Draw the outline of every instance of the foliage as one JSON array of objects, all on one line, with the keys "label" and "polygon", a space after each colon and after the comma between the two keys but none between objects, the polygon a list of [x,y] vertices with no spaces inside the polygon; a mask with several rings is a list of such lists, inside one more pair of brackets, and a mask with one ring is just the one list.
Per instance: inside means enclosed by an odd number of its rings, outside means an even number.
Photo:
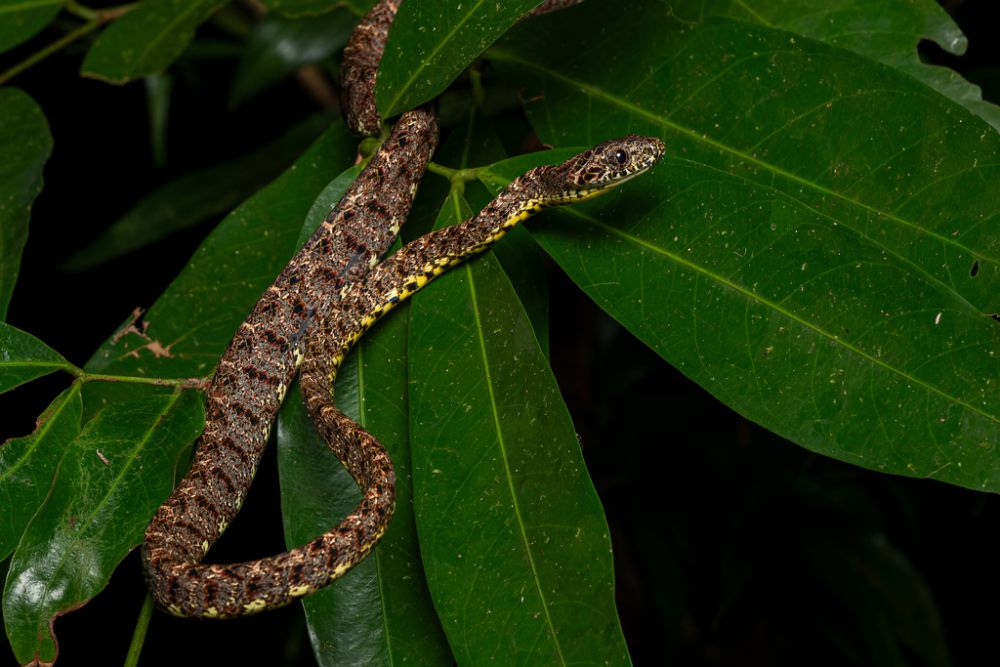
[{"label": "foliage", "polygon": [[[444,139],[403,237],[464,218],[517,174],[630,131],[663,137],[669,155],[656,170],[589,204],[546,213],[485,257],[448,273],[362,340],[337,383],[338,400],[391,449],[400,481],[394,524],[372,558],[303,604],[315,658],[320,664],[487,664],[630,663],[615,605],[611,534],[550,363],[548,274],[556,269],[631,334],[737,413],[806,449],[865,468],[991,492],[1000,490],[996,450],[1000,417],[1000,261],[997,109],[954,72],[922,63],[915,46],[924,37],[957,54],[966,47],[960,30],[932,0],[873,3],[837,0],[818,13],[811,2],[645,0],[622,7],[605,0],[517,23],[533,2],[408,1],[398,13],[378,81],[377,99],[386,117],[439,97]],[[52,622],[100,593],[179,474],[203,421],[200,387],[250,307],[354,177],[358,142],[341,124],[313,116],[279,127],[280,138],[174,178],[136,201],[124,198],[121,217],[64,258],[67,272],[102,266],[227,213],[144,314],[91,326],[113,332],[80,367],[32,334],[30,322],[0,325],[0,387],[4,392],[53,372],[73,378],[42,414],[34,432],[0,447],[0,556],[11,554],[3,598],[4,628],[18,662],[51,663],[59,653]],[[83,76],[119,85],[147,77],[153,145],[170,146],[155,109],[171,102],[162,77],[187,77],[200,58],[236,58],[225,95],[234,109],[265,98],[296,75],[317,101],[327,99],[338,50],[365,3],[307,0],[268,0],[264,16],[214,0],[147,0],[97,11],[72,2],[1,6],[0,46],[24,56],[0,74],[2,83],[75,40],[92,40],[78,65]],[[829,640],[845,656],[866,664],[902,664],[908,650],[934,666],[950,664],[934,602],[912,565],[885,543],[858,541],[858,562],[877,583],[839,574],[818,556],[807,562],[860,620],[852,641]],[[8,312],[52,140],[41,104],[8,83],[0,94],[0,316]],[[286,541],[298,545],[335,523],[356,503],[357,489],[319,443],[294,391],[281,412],[276,436]],[[638,559],[660,559],[655,590],[670,589],[669,557],[647,542]],[[624,439],[616,447],[641,449],[651,443]],[[539,142],[554,150],[524,153]]]}]

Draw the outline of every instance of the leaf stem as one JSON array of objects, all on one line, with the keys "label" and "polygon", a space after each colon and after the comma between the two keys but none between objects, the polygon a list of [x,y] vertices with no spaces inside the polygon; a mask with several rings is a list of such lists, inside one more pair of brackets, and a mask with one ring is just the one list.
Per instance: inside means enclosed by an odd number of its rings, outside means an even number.
[{"label": "leaf stem", "polygon": [[79,17],[87,21],[93,21],[99,19],[99,11],[83,5],[74,0],[70,0],[63,5],[66,11]]},{"label": "leaf stem", "polygon": [[147,590],[140,613],[137,619],[135,628],[125,661],[124,667],[136,667],[140,656],[151,617],[153,608],[153,602],[150,594]]},{"label": "leaf stem", "polygon": [[427,171],[431,172],[449,179],[452,183],[459,182],[466,182],[478,179],[478,168],[455,169],[441,165],[432,161],[427,164]]},{"label": "leaf stem", "polygon": [[68,11],[88,21],[60,38],[40,49],[23,60],[0,73],[0,86],[22,72],[59,50],[96,29],[105,23],[118,18],[135,7],[140,3],[130,3],[99,10],[89,8],[72,1],[67,6]]},{"label": "leaf stem", "polygon": [[76,368],[72,373],[82,382],[98,381],[117,382],[123,382],[175,387],[182,389],[204,389],[208,381],[208,377],[182,378],[157,378],[90,373]]}]

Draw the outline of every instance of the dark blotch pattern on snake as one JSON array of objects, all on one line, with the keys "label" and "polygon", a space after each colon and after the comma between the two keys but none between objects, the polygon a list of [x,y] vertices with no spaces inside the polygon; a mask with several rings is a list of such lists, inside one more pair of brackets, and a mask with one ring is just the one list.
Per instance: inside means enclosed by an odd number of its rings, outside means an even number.
[{"label": "dark blotch pattern on snake", "polygon": [[317,544],[267,559],[230,565],[196,565],[235,516],[252,481],[280,403],[302,359],[306,338],[314,322],[334,304],[342,286],[363,276],[391,244],[408,213],[414,192],[438,137],[434,116],[426,111],[408,112],[315,234],[277,277],[242,325],[223,356],[207,394],[205,430],[198,443],[190,470],[149,524],[142,551],[148,585],[158,605],[176,615],[228,616],[252,612],[260,599],[279,605],[290,600],[289,582],[329,580],[328,574],[305,571],[304,562],[314,563]]}]

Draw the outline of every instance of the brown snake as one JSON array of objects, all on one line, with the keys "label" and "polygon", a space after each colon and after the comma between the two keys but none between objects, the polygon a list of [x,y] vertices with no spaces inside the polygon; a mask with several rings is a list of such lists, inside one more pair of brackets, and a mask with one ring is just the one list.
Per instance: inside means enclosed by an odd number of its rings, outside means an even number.
[{"label": "brown snake", "polygon": [[[392,133],[325,221],[262,296],[222,357],[207,396],[206,425],[188,473],[151,520],[142,551],[148,585],[157,604],[174,615],[219,618],[248,614],[280,606],[326,585],[367,555],[386,529],[394,506],[394,476],[390,459],[377,440],[333,406],[332,381],[347,350],[380,317],[444,271],[495,242],[514,225],[544,207],[590,198],[650,168],[664,153],[660,140],[633,135],[602,144],[559,165],[535,168],[515,180],[472,220],[420,237],[372,269],[398,232],[437,140],[437,128],[432,112],[420,109],[402,114]],[[276,413],[300,363],[303,367],[300,383],[307,408],[323,438],[359,484],[364,496],[357,508],[336,527],[303,546],[269,558],[227,565],[201,565],[201,559],[239,510],[267,442]],[[345,51],[344,97],[350,125],[367,133],[379,124],[373,96],[374,74],[398,3],[382,1],[361,21]]]}]

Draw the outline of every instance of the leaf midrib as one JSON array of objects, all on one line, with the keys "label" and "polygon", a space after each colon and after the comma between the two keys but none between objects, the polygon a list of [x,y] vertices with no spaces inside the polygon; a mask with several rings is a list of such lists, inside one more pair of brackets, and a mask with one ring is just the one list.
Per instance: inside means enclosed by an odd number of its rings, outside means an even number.
[{"label": "leaf midrib", "polygon": [[577,211],[571,210],[568,213],[579,217],[609,234],[664,257],[686,268],[738,293],[748,299],[768,308],[839,346],[857,355],[868,362],[892,373],[924,389],[930,393],[935,394],[958,406],[971,411],[996,424],[1000,424],[1000,417],[984,411],[949,394],[935,386],[869,354],[819,326],[804,319],[796,314],[732,281],[661,247],[637,237]]},{"label": "leaf midrib", "polygon": [[426,57],[422,57],[419,66],[413,70],[410,76],[398,90],[397,94],[388,103],[387,110],[394,109],[399,101],[411,87],[419,75],[426,70],[429,64],[444,47],[444,45],[452,41],[455,35],[464,25],[470,21],[474,13],[483,5],[485,0],[479,0],[472,5],[467,13],[460,21],[453,25],[452,29],[429,51]]},{"label": "leaf midrib", "polygon": [[471,266],[467,264],[463,269],[467,276],[475,329],[484,373],[484,381],[488,391],[490,407],[501,458],[504,466],[504,477],[507,483],[518,528],[532,574],[532,578],[540,600],[547,627],[559,660],[559,664],[567,665],[549,610],[549,604],[540,583],[540,577],[525,529],[525,524],[521,512],[517,494],[512,481],[512,476],[502,426],[497,407],[497,402],[492,377],[489,371],[490,365],[484,337],[482,320]]}]

